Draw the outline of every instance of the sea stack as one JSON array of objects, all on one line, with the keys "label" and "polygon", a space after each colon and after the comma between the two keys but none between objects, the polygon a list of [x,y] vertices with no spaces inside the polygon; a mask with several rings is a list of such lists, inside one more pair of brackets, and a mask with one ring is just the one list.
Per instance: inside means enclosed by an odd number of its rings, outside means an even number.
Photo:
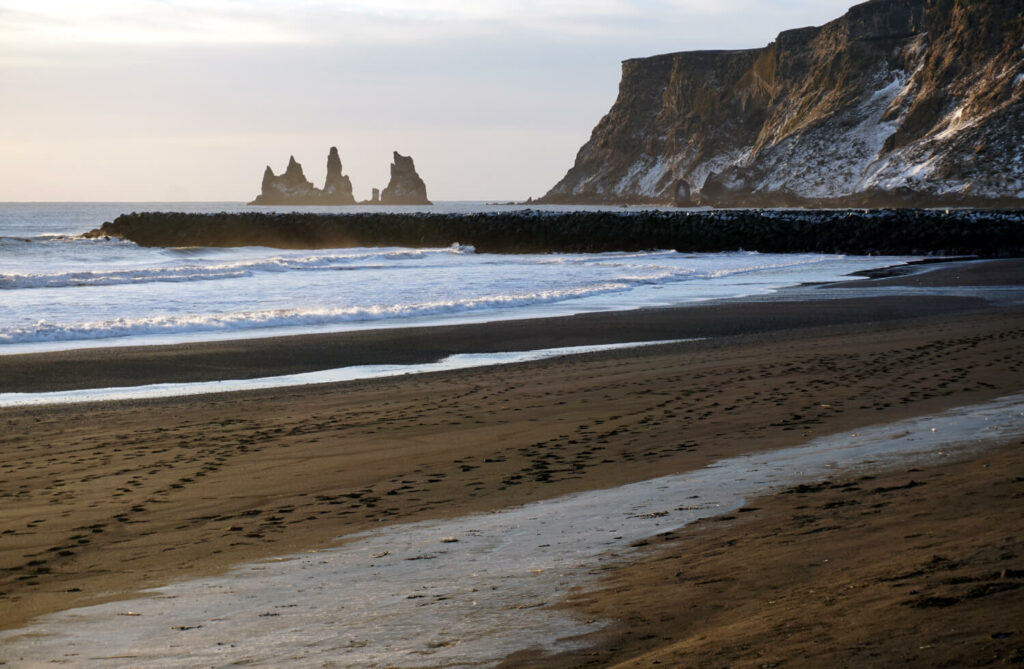
[{"label": "sea stack", "polygon": [[428,205],[432,204],[427,198],[425,183],[416,172],[413,159],[409,156],[403,156],[396,151],[393,155],[393,162],[391,166],[391,178],[389,184],[380,194],[380,204],[409,204]]},{"label": "sea stack", "polygon": [[348,176],[342,174],[342,166],[337,147],[330,147],[327,163],[327,173],[321,199],[324,205],[348,205],[355,204],[352,185]]},{"label": "sea stack", "polygon": [[312,198],[317,190],[312,183],[308,181],[304,175],[302,167],[292,155],[285,171],[281,176],[276,176],[269,165],[265,169],[262,184],[261,194],[254,200],[253,204],[278,204]]},{"label": "sea stack", "polygon": [[327,161],[327,174],[323,190],[317,189],[304,175],[301,165],[291,156],[285,172],[280,176],[276,176],[270,166],[266,167],[263,178],[261,192],[250,204],[259,205],[348,205],[355,204],[350,178],[342,174],[342,166],[337,148],[331,146]]}]

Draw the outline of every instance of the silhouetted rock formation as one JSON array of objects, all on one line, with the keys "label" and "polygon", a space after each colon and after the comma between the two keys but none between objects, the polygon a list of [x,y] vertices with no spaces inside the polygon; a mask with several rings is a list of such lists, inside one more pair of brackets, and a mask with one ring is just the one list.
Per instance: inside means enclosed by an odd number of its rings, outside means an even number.
[{"label": "silhouetted rock formation", "polygon": [[427,205],[432,204],[427,198],[425,184],[416,171],[412,157],[400,155],[396,150],[393,155],[394,160],[391,166],[391,176],[389,184],[380,194],[380,204],[414,204]]},{"label": "silhouetted rock formation", "polygon": [[576,157],[575,166],[538,202],[557,203],[686,203],[683,179],[701,204],[736,207],[1024,206],[1024,61],[1020,60],[1024,17],[1021,0],[873,0],[853,6],[845,15],[822,26],[785,31],[764,49],[684,52],[623,61],[618,98]]},{"label": "silhouetted rock formation", "polygon": [[327,172],[321,200],[323,204],[334,205],[346,205],[355,203],[352,185],[349,177],[342,174],[342,164],[336,147],[331,147],[329,153],[327,164]]},{"label": "silhouetted rock formation", "polygon": [[301,166],[292,155],[284,173],[280,176],[276,176],[270,166],[266,167],[263,178],[261,192],[250,204],[259,205],[348,205],[355,204],[352,186],[349,178],[342,174],[342,164],[336,147],[330,147],[327,163],[327,174],[323,191],[318,189],[305,177]]},{"label": "silhouetted rock formation", "polygon": [[274,174],[270,166],[266,167],[263,178],[261,195],[257,199],[263,198],[268,203],[282,203],[286,201],[302,200],[317,197],[319,193],[312,183],[305,178],[301,165],[291,156],[285,172],[279,177]]}]

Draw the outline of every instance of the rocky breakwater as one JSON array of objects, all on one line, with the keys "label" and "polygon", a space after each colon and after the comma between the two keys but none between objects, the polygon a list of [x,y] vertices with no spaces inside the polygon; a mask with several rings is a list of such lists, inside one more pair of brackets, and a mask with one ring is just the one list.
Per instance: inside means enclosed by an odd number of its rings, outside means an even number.
[{"label": "rocky breakwater", "polygon": [[350,178],[342,174],[342,165],[337,147],[331,147],[327,159],[327,172],[323,189],[319,189],[306,179],[301,166],[292,155],[284,174],[276,176],[270,166],[266,167],[262,182],[261,193],[249,204],[258,205],[350,205],[356,203]]},{"label": "rocky breakwater", "polygon": [[982,257],[1024,257],[1024,211],[923,210],[900,209],[896,210],[737,210],[709,211],[540,212],[533,210],[458,215],[415,213],[306,214],[302,213],[229,213],[207,214],[156,212],[125,214],[84,236],[128,239],[144,246],[180,247],[199,246],[266,246],[284,248],[322,248],[400,246],[417,248],[471,245],[479,252],[503,253],[598,252],[673,249],[683,252],[757,251],[903,255],[974,255]]},{"label": "rocky breakwater", "polygon": [[427,205],[431,204],[427,197],[425,183],[416,171],[412,156],[403,156],[395,150],[390,170],[390,179],[389,183],[380,194],[380,204],[396,204]]},{"label": "rocky breakwater", "polygon": [[857,5],[827,25],[783,32],[767,47],[736,51],[683,52],[624,61],[617,100],[578,153],[573,168],[539,201],[553,203],[650,203],[744,207],[795,206],[818,207],[957,206],[1014,208],[1024,206],[1024,7],[1019,0],[874,0]]}]

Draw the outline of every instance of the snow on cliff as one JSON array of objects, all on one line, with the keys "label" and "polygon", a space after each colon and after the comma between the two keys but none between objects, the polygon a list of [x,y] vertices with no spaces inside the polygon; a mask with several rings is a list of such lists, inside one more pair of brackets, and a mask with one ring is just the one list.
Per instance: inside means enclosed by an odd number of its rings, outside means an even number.
[{"label": "snow on cliff", "polygon": [[617,102],[597,126],[566,176],[541,199],[548,202],[680,202],[680,193],[694,192],[694,202],[728,206],[834,205],[839,206],[939,205],[946,204],[1021,206],[1024,194],[1024,3],[999,0],[873,0],[851,8],[846,15],[821,27],[786,31],[764,49],[678,53],[625,61]]}]

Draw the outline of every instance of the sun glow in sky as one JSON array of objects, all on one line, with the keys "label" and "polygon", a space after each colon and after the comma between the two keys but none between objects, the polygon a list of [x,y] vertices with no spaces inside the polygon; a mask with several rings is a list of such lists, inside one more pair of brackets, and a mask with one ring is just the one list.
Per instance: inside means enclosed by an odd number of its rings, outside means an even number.
[{"label": "sun glow in sky", "polygon": [[412,155],[433,199],[521,199],[542,194],[563,176],[592,129],[615,100],[622,59],[683,50],[763,47],[782,29],[821,24],[844,13],[853,0],[495,0],[467,2],[452,0],[109,0],[0,0],[0,201],[93,200],[247,200],[256,195],[265,164],[280,172],[293,153],[313,183],[322,184],[328,146],[337,145],[358,199],[369,198],[370,188],[386,186],[392,149]]}]

